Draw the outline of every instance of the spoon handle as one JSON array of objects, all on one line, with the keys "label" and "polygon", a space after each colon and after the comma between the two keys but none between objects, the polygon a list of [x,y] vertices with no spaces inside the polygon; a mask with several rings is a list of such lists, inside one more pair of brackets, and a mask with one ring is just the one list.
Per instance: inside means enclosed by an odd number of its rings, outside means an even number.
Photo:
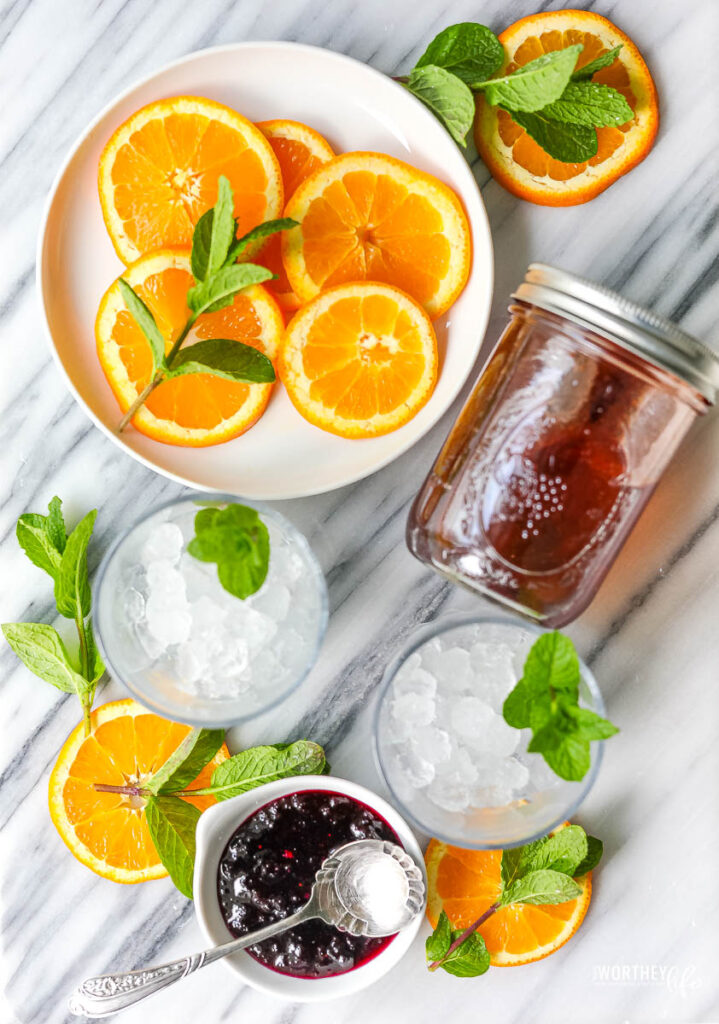
[{"label": "spoon handle", "polygon": [[316,915],[309,902],[294,914],[229,942],[160,966],[121,973],[101,975],[87,979],[74,991],[69,1000],[69,1009],[72,1014],[92,1018],[102,1018],[116,1013],[165,988],[208,964],[244,948],[264,940]]}]

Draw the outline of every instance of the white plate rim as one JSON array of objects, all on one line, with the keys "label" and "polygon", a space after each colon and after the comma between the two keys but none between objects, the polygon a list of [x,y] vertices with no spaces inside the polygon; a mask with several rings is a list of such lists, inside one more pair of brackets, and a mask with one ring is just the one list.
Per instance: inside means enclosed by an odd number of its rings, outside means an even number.
[{"label": "white plate rim", "polygon": [[[47,308],[47,287],[44,277],[44,250],[49,219],[67,170],[79,150],[100,122],[133,93],[167,72],[207,56],[262,49],[268,47],[322,55],[343,64],[359,65],[366,73],[389,87],[404,88],[389,75],[354,57],[323,47],[286,40],[249,40],[203,48],[172,60],[132,83],[109,100],[72,143],[53,180],[43,208],[37,237],[35,275],[43,327],[53,360],[70,392],[79,406],[101,432],[118,448],[130,457],[152,471],[183,486],[207,493],[220,493],[224,488],[211,486],[162,466],[130,446],[91,409],[74,383],[57,350]],[[452,405],[464,386],[477,360],[489,321],[494,285],[494,253],[491,229],[479,186],[467,161],[458,153],[462,167],[459,173],[466,178],[469,191],[477,200],[476,209],[467,214],[471,229],[476,225],[475,217],[479,217],[486,248],[485,297],[484,307],[477,319],[474,343],[466,348],[471,357],[466,374],[455,382],[445,401],[431,416],[420,434],[408,437],[407,441],[371,465],[334,482],[331,486],[310,487],[285,492],[280,496],[259,491],[243,491],[243,495],[256,500],[288,500],[319,495],[356,483],[374,474],[405,454],[431,430]],[[415,100],[433,122],[435,117],[420,101]],[[473,245],[472,259],[477,258]]]}]

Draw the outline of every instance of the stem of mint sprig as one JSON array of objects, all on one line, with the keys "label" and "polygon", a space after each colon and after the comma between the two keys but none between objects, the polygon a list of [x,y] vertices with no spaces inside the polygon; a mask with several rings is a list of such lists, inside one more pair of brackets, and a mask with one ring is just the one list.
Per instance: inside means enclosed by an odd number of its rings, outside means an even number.
[{"label": "stem of mint sprig", "polygon": [[501,908],[515,904],[560,904],[577,898],[583,891],[575,879],[580,878],[596,867],[603,853],[603,843],[592,836],[588,836],[580,826],[569,825],[541,839],[523,846],[503,851],[501,865],[501,885],[499,898],[480,917],[464,930],[453,930],[446,912],[442,910],[436,927],[426,942],[426,955],[430,972],[440,968],[457,977],[476,977],[486,972],[490,965],[490,956],[483,938],[476,930]]},{"label": "stem of mint sprig", "polygon": [[272,383],[275,379],[274,367],[268,357],[253,347],[233,339],[210,338],[182,347],[197,319],[204,313],[213,312],[231,304],[239,291],[276,277],[266,268],[250,263],[236,263],[238,256],[250,246],[274,233],[296,226],[297,222],[287,217],[265,222],[238,238],[239,224],[233,215],[234,203],[233,191],[227,178],[221,175],[218,180],[218,197],[215,206],[202,215],[194,228],[191,255],[191,267],[194,283],[187,291],[187,304],[191,312],[183,328],[169,350],[150,309],[123,277],[118,283],[126,307],[147,340],[152,356],[152,370],[149,381],[124,414],[116,430],[121,433],[150,395],[164,381],[182,375],[204,373],[238,382],[255,383]]},{"label": "stem of mint sprig", "polygon": [[52,578],[57,612],[75,623],[78,636],[78,657],[71,656],[57,630],[49,624],[24,622],[2,624],[2,631],[10,647],[31,672],[63,692],[76,694],[81,703],[86,734],[90,733],[90,714],[97,684],[106,670],[95,645],[90,617],[91,597],[87,565],[87,551],[97,512],[92,510],[79,522],[68,536],[62,512],[62,502],[56,495],[49,503],[47,516],[35,513],[25,513],[19,517],[16,529],[18,542],[29,559]]},{"label": "stem of mint sprig", "polygon": [[504,701],[503,716],[508,725],[520,729],[530,728],[533,734],[527,748],[528,752],[540,753],[553,772],[567,781],[579,781],[585,776],[591,764],[590,741],[609,739],[619,731],[611,722],[579,704],[581,673],[577,652],[571,640],[556,630],[540,636],[530,650],[525,662],[522,677]]},{"label": "stem of mint sprig", "polygon": [[444,29],[430,44],[409,75],[399,80],[438,117],[458,144],[464,147],[475,113],[474,94],[481,93],[489,104],[503,109],[552,157],[563,162],[584,162],[596,155],[598,147],[596,128],[622,125],[634,118],[634,112],[622,94],[609,86],[591,81],[593,75],[614,62],[621,48],[617,46],[581,67],[577,67],[583,46],[574,45],[546,53],[506,75],[495,76],[507,59],[503,45],[490,29],[478,23],[460,23]]}]

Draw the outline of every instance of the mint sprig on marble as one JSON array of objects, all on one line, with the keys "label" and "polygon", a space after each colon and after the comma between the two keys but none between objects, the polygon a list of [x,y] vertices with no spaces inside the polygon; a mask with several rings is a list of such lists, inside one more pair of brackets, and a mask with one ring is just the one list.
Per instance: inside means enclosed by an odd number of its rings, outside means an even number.
[{"label": "mint sprig on marble", "polygon": [[204,373],[238,382],[255,383],[272,383],[275,379],[274,367],[268,357],[253,347],[233,339],[211,338],[182,346],[197,319],[204,313],[217,311],[231,304],[239,292],[248,287],[272,279],[275,275],[265,268],[248,262],[236,263],[237,258],[247,249],[269,235],[296,226],[296,222],[288,217],[267,221],[240,237],[238,220],[233,216],[234,203],[233,192],[228,179],[222,175],[218,179],[218,196],[215,206],[200,217],[194,229],[190,266],[195,283],[187,291],[187,304],[191,312],[180,334],[169,349],[149,307],[123,277],[118,283],[126,307],[147,340],[152,358],[152,370],[149,382],[123,416],[116,430],[122,432],[155,388],[164,381],[182,375]]},{"label": "mint sprig on marble", "polygon": [[547,53],[505,75],[496,75],[505,60],[504,48],[498,38],[485,26],[475,23],[459,23],[443,30],[430,44],[408,77],[399,80],[438,117],[458,144],[464,147],[474,116],[474,94],[481,93],[489,104],[503,108],[551,157],[564,162],[582,162],[596,155],[598,147],[596,127],[621,126],[635,116],[623,95],[611,87],[591,81],[593,75],[613,63],[622,47],[616,47],[577,69],[583,46],[575,45]]},{"label": "mint sprig on marble", "polygon": [[426,942],[426,956],[430,972],[439,969],[458,977],[476,977],[486,972],[490,965],[490,957],[483,938],[477,929],[501,908],[518,904],[559,904],[577,899],[583,890],[576,880],[595,868],[601,859],[603,848],[601,840],[589,835],[578,825],[569,825],[541,839],[523,846],[503,851],[501,865],[501,885],[499,897],[480,917],[464,930],[453,930],[446,912],[442,910],[436,928]]},{"label": "mint sprig on marble", "polygon": [[53,581],[56,608],[59,615],[74,621],[78,638],[78,651],[71,654],[56,628],[46,623],[21,622],[3,624],[2,631],[10,647],[31,672],[63,692],[76,694],[81,703],[86,734],[90,732],[90,713],[97,685],[105,669],[95,644],[90,617],[91,597],[87,565],[87,551],[97,513],[96,509],[86,514],[68,536],[62,510],[62,501],[56,496],[49,502],[48,515],[27,512],[19,517],[16,529],[18,542],[30,561],[49,575]]}]

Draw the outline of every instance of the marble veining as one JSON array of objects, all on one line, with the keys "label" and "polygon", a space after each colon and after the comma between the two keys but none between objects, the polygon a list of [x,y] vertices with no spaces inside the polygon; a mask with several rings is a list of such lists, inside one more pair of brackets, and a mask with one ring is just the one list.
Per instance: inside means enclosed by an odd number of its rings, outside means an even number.
[{"label": "marble veining", "polygon": [[[719,703],[716,698],[719,583],[719,489],[717,416],[708,415],[691,431],[594,603],[568,630],[592,665],[620,734],[610,742],[598,781],[578,819],[605,840],[607,852],[586,923],[568,946],[548,961],[467,981],[426,974],[421,937],[404,961],[372,989],[328,1005],[306,1006],[277,1002],[244,986],[220,965],[208,968],[122,1017],[129,1024],[243,1021],[249,1024],[389,1024],[482,1018],[500,1023],[709,1022],[719,1017],[716,953],[719,942],[719,888],[715,866],[719,824]],[[100,509],[90,567],[120,527],[147,507],[181,493],[181,488],[134,463],[99,433],[66,391],[43,336],[34,280],[35,240],[48,187],[71,142],[114,94],[170,60],[202,47],[246,39],[297,39],[350,54],[391,75],[406,71],[440,27],[461,20],[482,20],[497,30],[534,10],[562,6],[541,0],[394,0],[285,0],[207,0],[199,5],[167,0],[6,0],[0,7],[0,48],[3,106],[0,128],[0,264],[0,369],[2,620],[52,621],[47,577],[29,566],[14,540],[14,522],[23,510],[39,510],[58,492],[71,522],[92,506]],[[508,297],[531,259],[543,259],[616,287],[719,347],[716,316],[719,293],[716,106],[719,9],[713,0],[580,0],[576,5],[609,15],[636,40],[651,65],[660,91],[662,128],[647,162],[586,207],[551,210],[522,203],[501,189],[469,150],[492,225],[496,260],[495,298],[484,354],[503,326]],[[76,703],[31,677],[4,645],[0,649],[1,1024],[65,1024],[68,995],[85,977],[162,963],[203,948],[192,907],[166,880],[126,888],[95,877],[69,855],[48,819],[46,782],[57,752],[77,719]],[[279,711],[233,733],[233,745],[307,735],[325,743],[335,772],[381,791],[370,749],[372,698],[387,663],[419,624],[451,611],[489,608],[420,567],[407,553],[402,536],[408,507],[456,412],[456,406],[415,449],[369,479],[325,496],[282,503],[281,508],[308,536],[328,577],[332,618],[320,660],[304,686]],[[123,696],[112,681],[98,699]]]}]

